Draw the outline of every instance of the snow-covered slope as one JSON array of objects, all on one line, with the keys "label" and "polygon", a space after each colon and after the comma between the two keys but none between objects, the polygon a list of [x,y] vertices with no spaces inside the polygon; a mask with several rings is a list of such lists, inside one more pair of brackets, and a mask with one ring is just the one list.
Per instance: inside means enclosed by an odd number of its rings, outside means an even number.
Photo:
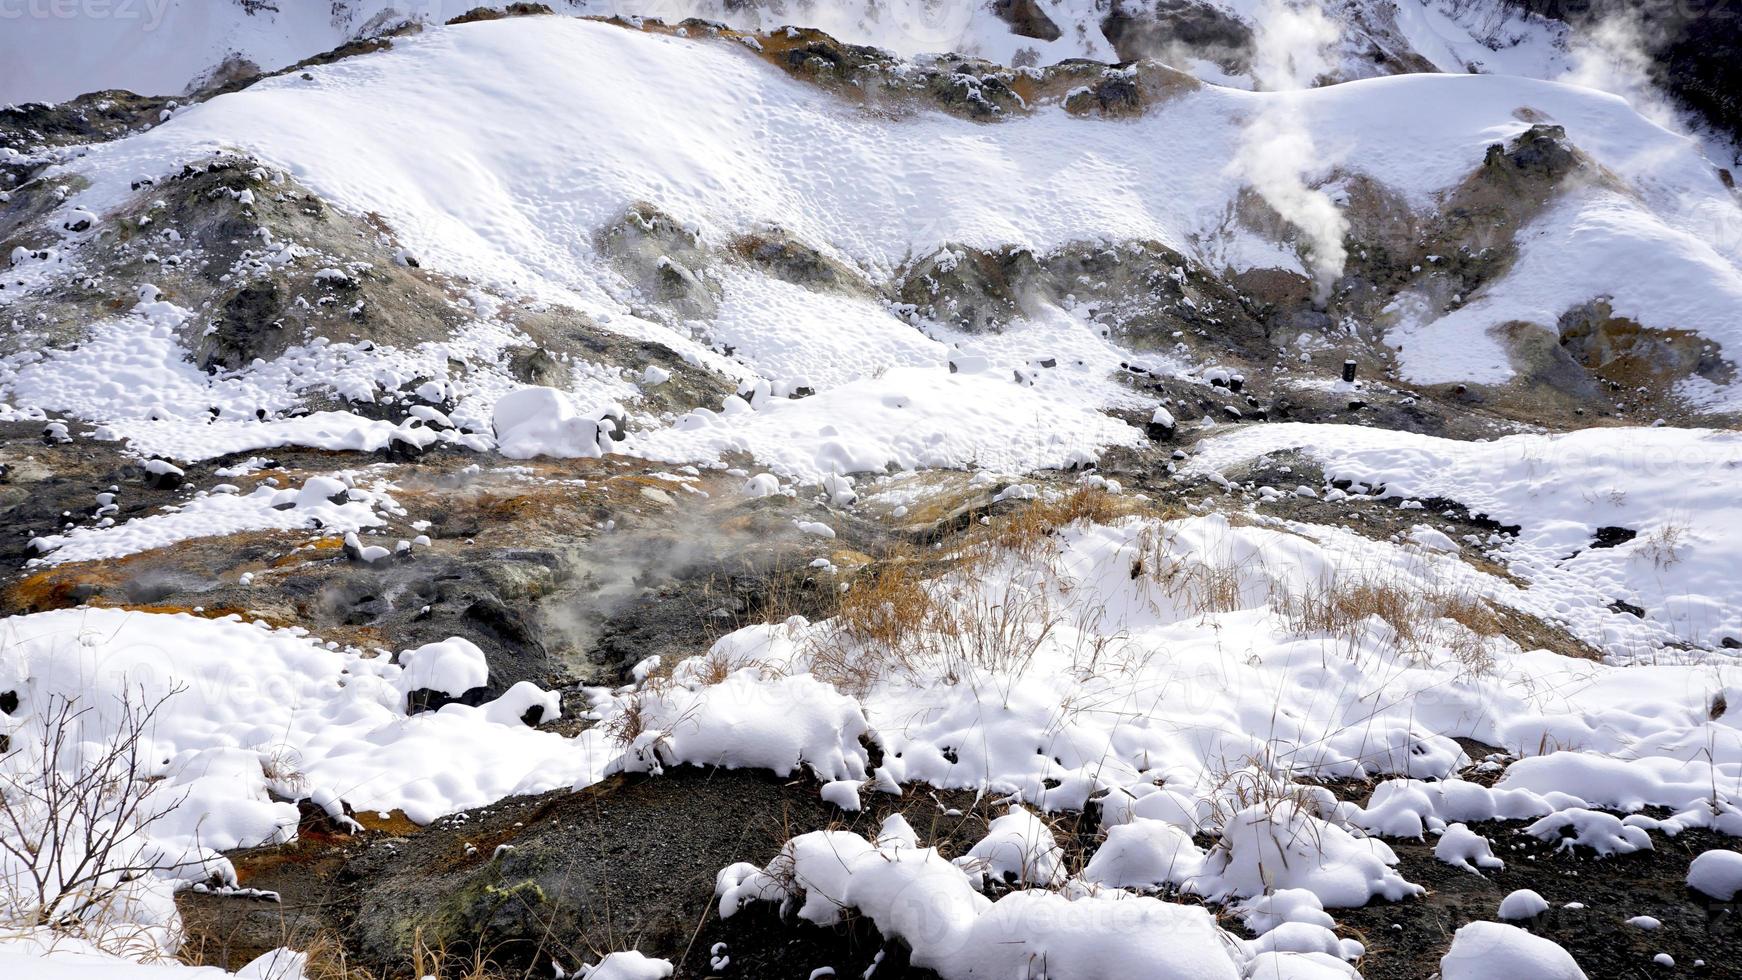
[{"label": "snow-covered slope", "polygon": [[[1518,968],[1569,977],[1604,966],[1624,911],[1696,915],[1678,839],[1727,853],[1742,834],[1742,596],[1736,568],[1742,205],[1701,144],[1616,95],[1562,82],[1564,33],[1482,2],[1162,5],[1198,48],[1143,35],[1129,6],[1073,0],[991,6],[915,3],[649,6],[622,12],[709,15],[763,32],[528,15],[453,25],[435,4],[390,45],[151,114],[149,128],[90,145],[54,110],[8,114],[0,167],[0,519],[19,533],[0,537],[0,804],[138,736],[137,770],[114,789],[181,801],[133,815],[136,874],[109,874],[80,916],[48,915],[25,882],[40,850],[0,852],[0,964],[70,942],[47,975],[97,975],[127,929],[130,955],[173,953],[183,909],[317,878],[335,893],[286,903],[378,966],[502,930],[516,969],[571,972],[599,954],[586,911],[625,896],[560,842],[567,789],[640,834],[622,799],[689,765],[772,771],[751,793],[781,831],[691,855],[685,835],[633,842],[674,878],[628,897],[683,919],[622,953],[586,976],[774,975],[846,964],[856,950],[773,943],[738,916],[765,902],[828,930],[849,910],[934,976],[1336,978]],[[181,86],[236,52],[269,69],[405,17],[385,4],[215,5],[166,6],[154,31],[26,29],[33,69],[2,84],[24,90]],[[1440,862],[1488,887],[1604,888],[1629,908],[1492,929],[1496,902],[1445,903]],[[1035,64],[1147,45],[1189,68]],[[949,47],[1030,67],[856,50],[787,18],[911,54]],[[1680,957],[1724,954],[1705,928],[1654,935]],[[1628,891],[1632,855],[1670,886]],[[63,752],[54,712],[89,703]],[[726,821],[685,799],[660,819]],[[51,825],[51,801],[0,831]],[[534,818],[495,807],[546,792]],[[140,703],[162,712],[130,734]]]},{"label": "snow-covered slope", "polygon": [[[478,8],[500,9],[505,0],[338,0],[332,3],[259,3],[252,0],[132,0],[62,18],[21,10],[0,38],[0,102],[59,101],[94,90],[118,88],[151,95],[181,95],[211,80],[228,63],[248,62],[261,71],[275,71],[351,41],[408,25],[439,25]],[[559,0],[547,5],[562,14],[658,18],[673,23],[692,16],[765,32],[791,23],[818,28],[847,41],[883,47],[905,56],[956,51],[1005,64],[1050,63],[1077,56],[1106,61],[1162,56],[1216,78],[1247,78],[1245,51],[1229,51],[1225,41],[1193,44],[1200,34],[1250,40],[1252,28],[1264,12],[1260,0],[1211,0],[1190,13],[1199,30],[1164,19],[1155,28],[1153,3],[1050,0],[1030,5],[1051,26],[1015,28],[990,5],[966,0],[822,0],[727,3],[716,0]],[[1341,31],[1338,72],[1344,79],[1388,71],[1387,62],[1370,54],[1383,48],[1394,71],[1402,58],[1446,72],[1484,71],[1552,78],[1564,69],[1564,28],[1517,13],[1497,0],[1461,4],[1445,0],[1405,0],[1403,4],[1363,3],[1326,7]],[[1129,32],[1107,37],[1110,14],[1140,26]]]},{"label": "snow-covered slope", "polygon": [[[1246,192],[1269,178],[1236,162],[1255,137],[1247,122],[1285,111],[1311,136],[1320,156],[1300,162],[1304,194],[1335,198],[1351,180],[1366,179],[1424,212],[1480,165],[1485,148],[1544,121],[1560,125],[1603,177],[1565,192],[1523,231],[1514,270],[1446,313],[1405,290],[1394,303],[1393,343],[1408,381],[1505,383],[1515,374],[1496,328],[1521,320],[1551,329],[1565,311],[1600,298],[1645,327],[1692,330],[1728,351],[1742,350],[1734,309],[1742,302],[1742,240],[1723,234],[1741,212],[1695,144],[1640,117],[1618,99],[1571,86],[1486,76],[1418,75],[1368,80],[1299,93],[1250,93],[1210,86],[1182,92],[1137,119],[1117,125],[1047,109],[989,126],[926,111],[894,122],[866,115],[829,93],[777,73],[741,44],[663,36],[573,19],[528,18],[433,30],[381,53],[270,81],[183,111],[149,134],[94,148],[59,171],[91,183],[68,204],[103,213],[134,197],[133,182],[218,150],[240,150],[281,168],[343,209],[382,215],[428,266],[480,283],[508,298],[569,305],[626,332],[694,350],[690,338],[642,320],[596,239],[635,202],[652,201],[710,246],[773,224],[879,284],[944,246],[1044,250],[1081,240],[1160,242],[1217,271],[1308,270],[1297,251],[1233,218]],[[984,458],[1012,468],[1067,461],[1069,454],[1129,438],[1088,417],[1071,423],[1081,437],[1049,450],[994,423],[979,427],[949,406],[996,403],[998,418],[1071,418],[1085,390],[1117,403],[1118,393],[1057,372],[1020,391],[949,371],[939,349],[914,344],[909,326],[874,302],[843,296],[811,311],[792,287],[751,274],[728,279],[715,329],[758,374],[783,385],[844,389],[724,435],[710,424],[636,438],[631,445],[658,457],[694,458],[730,446],[789,446],[771,462],[790,475]],[[851,404],[867,375],[901,366],[957,395],[914,401],[908,449],[889,445]],[[1018,337],[976,339],[1002,371],[1019,369],[1036,353],[1109,367],[1121,357],[1077,326],[1037,346]],[[852,329],[786,336],[736,325],[748,316],[788,322],[822,312]],[[100,422],[140,417],[137,407],[62,399],[43,403]],[[1735,406],[1735,394],[1692,378],[1683,393],[1712,411]],[[825,418],[843,426],[845,451],[793,439]],[[949,425],[956,449],[926,452]],[[885,352],[865,361],[859,343]]]}]

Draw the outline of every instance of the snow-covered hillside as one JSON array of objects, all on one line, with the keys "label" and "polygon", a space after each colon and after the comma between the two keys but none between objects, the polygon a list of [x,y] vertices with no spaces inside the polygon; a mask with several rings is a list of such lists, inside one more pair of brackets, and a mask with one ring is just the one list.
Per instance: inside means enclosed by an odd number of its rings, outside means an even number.
[{"label": "snow-covered hillside", "polygon": [[1693,135],[1642,76],[1597,72],[1588,33],[1486,2],[615,4],[467,14],[438,5],[164,3],[154,24],[29,20],[0,36],[0,100],[133,89],[0,113],[0,505],[0,859],[0,967],[23,976],[374,976],[1231,978],[1733,976],[1742,856],[1742,591],[1736,583],[1742,440],[1742,208],[1712,132]]},{"label": "snow-covered hillside", "polygon": [[[359,39],[418,26],[440,25],[474,11],[507,8],[505,0],[334,0],[330,3],[276,3],[247,0],[136,0],[62,16],[34,15],[22,8],[0,40],[0,102],[57,101],[104,88],[175,97],[250,70],[272,72]],[[1043,64],[1079,57],[1111,62],[1152,56],[1218,78],[1249,79],[1252,35],[1264,0],[1218,0],[1181,4],[1091,0],[1043,0],[999,5],[937,0],[773,0],[745,3],[715,0],[556,0],[546,6],[562,14],[659,19],[674,23],[691,16],[757,32],[795,25],[821,29],[845,41],[878,46],[908,57],[953,51],[1007,64]],[[1340,4],[1330,12],[1339,31],[1336,73],[1347,78],[1426,68],[1457,73],[1472,70],[1550,77],[1566,70],[1565,29],[1492,0],[1408,0],[1404,3]]]}]

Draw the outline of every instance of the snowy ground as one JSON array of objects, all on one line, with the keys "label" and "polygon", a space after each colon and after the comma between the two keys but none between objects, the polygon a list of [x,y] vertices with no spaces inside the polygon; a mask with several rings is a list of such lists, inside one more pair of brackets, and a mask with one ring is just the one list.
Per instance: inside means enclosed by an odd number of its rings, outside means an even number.
[{"label": "snowy ground", "polygon": [[[13,614],[0,622],[0,794],[76,777],[128,732],[128,707],[157,706],[123,787],[153,787],[126,827],[125,861],[149,870],[79,883],[101,899],[73,917],[48,916],[27,871],[76,865],[82,850],[0,853],[0,963],[29,976],[215,977],[153,962],[177,951],[176,891],[243,892],[236,852],[293,841],[316,812],[363,840],[361,814],[425,825],[501,801],[692,765],[767,770],[802,781],[846,815],[886,795],[963,789],[1006,810],[965,853],[944,852],[897,816],[871,832],[810,829],[716,869],[718,917],[769,904],[820,927],[855,913],[938,977],[1342,977],[1385,966],[1383,940],[1338,928],[1348,910],[1426,900],[1392,846],[1428,840],[1440,861],[1482,874],[1508,855],[1494,825],[1615,862],[1691,831],[1742,838],[1742,589],[1736,576],[1742,436],[1719,425],[1742,405],[1733,375],[1715,370],[1625,397],[1715,425],[1566,428],[1454,399],[1534,382],[1511,339],[1521,323],[1549,338],[1565,312],[1600,298],[1634,329],[1686,332],[1710,362],[1742,351],[1742,210],[1698,142],[1609,94],[1561,83],[1567,40],[1538,21],[1484,18],[1485,6],[1403,0],[1387,26],[1435,67],[1493,72],[1356,77],[1344,58],[1357,10],[1310,52],[1356,80],[1297,91],[1251,91],[1274,76],[1212,71],[1131,119],[1081,118],[1055,103],[991,124],[931,110],[879,115],[768,65],[748,44],[565,18],[522,18],[424,30],[384,51],[282,76],[171,113],[147,132],[50,156],[15,193],[52,197],[10,259],[0,315],[13,323],[0,373],[6,478],[90,482],[6,574]],[[322,632],[334,582],[368,581],[389,605],[439,604],[394,575],[427,559],[471,563],[491,540],[605,571],[594,592],[630,591],[678,551],[758,547],[746,514],[788,511],[822,614],[757,616],[599,683],[509,682],[478,642]],[[113,238],[170,251],[183,232],[141,221],[178,173],[222,154],[255,160],[261,197],[301,189],[380,232],[382,260],[438,279],[458,327],[410,345],[306,336],[236,368],[199,368],[194,348],[223,323],[211,304],[162,291],[174,272],[154,251],[119,283],[92,278]],[[1085,244],[1155,243],[1229,283],[1280,277],[1301,294],[1295,317],[1262,321],[1264,350],[1237,376],[1182,335],[1134,349],[1090,300],[1034,298],[996,329],[973,333],[889,300],[921,259],[950,274],[975,250],[1043,254]],[[1353,193],[1429,217],[1503,145],[1538,123],[1562,126],[1584,168],[1520,228],[1509,263],[1464,301],[1410,269],[1382,321],[1333,323],[1307,293],[1338,279],[1315,215],[1340,251]],[[116,84],[175,91],[235,50],[273,69],[384,24],[385,3],[252,15],[221,5],[171,4],[147,46],[119,19],[76,37],[40,20],[0,44],[0,98]],[[42,586],[246,538],[256,573],[212,568],[210,587],[241,588],[293,561],[325,569],[282,608],[311,610],[307,624]],[[817,25],[898,50],[1112,57],[1099,27],[1031,46],[987,12],[892,5],[889,22],[826,6]],[[1537,933],[1541,910],[1517,895],[1443,938],[1443,978],[1607,976]],[[535,384],[513,364],[554,309],[637,351],[633,358],[552,357]],[[848,282],[824,289],[722,257],[773,225]],[[266,234],[260,248],[325,302],[370,274]],[[642,204],[670,219],[650,288],[609,243]],[[1728,903],[1742,884],[1735,847],[1720,845],[1687,870],[1691,894]],[[636,566],[610,550],[654,512],[693,509],[664,529],[687,541]],[[593,956],[592,980],[670,976],[682,949]],[[1305,422],[1270,421],[1274,378],[1350,406]],[[110,298],[55,340],[40,303],[83,290]],[[607,464],[632,470],[633,491],[547,514],[557,493],[609,487]],[[1285,175],[1252,162],[1263,132],[1312,151]],[[678,404],[676,368],[739,392]],[[306,964],[284,951],[238,975],[293,980]],[[18,42],[61,51],[55,70],[16,72]],[[1345,344],[1370,343],[1361,384],[1335,380]],[[1422,403],[1511,434],[1471,441]],[[1090,844],[1061,839],[1050,820],[1091,812]],[[1701,973],[1735,969],[1714,930]],[[40,473],[68,445],[91,472]],[[302,453],[294,480],[261,457],[276,448]],[[54,809],[19,801],[15,837]],[[88,710],[57,733],[55,711],[70,698]],[[1065,1],[1052,12],[1092,26],[1089,6]]]}]

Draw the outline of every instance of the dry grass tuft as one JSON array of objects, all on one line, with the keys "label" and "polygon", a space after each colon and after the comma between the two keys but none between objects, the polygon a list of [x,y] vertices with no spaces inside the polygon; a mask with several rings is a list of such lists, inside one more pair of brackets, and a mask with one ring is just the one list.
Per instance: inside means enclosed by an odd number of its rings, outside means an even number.
[{"label": "dry grass tuft", "polygon": [[[478,950],[466,955],[426,943],[420,929],[414,936],[412,947],[401,967],[383,972],[354,962],[340,940],[329,932],[318,933],[304,942],[286,944],[308,956],[303,976],[308,980],[426,980],[431,977],[446,980],[504,980],[522,975],[521,971],[506,969],[492,962],[484,952]],[[184,951],[182,961],[195,966],[203,965],[197,952]]]},{"label": "dry grass tuft", "polygon": [[[1077,525],[1113,522],[1139,511],[1141,503],[1097,488],[1081,487],[1050,499],[1032,501],[970,527],[960,540],[933,555],[903,545],[863,570],[836,597],[831,616],[832,629],[814,641],[810,653],[813,673],[847,692],[864,691],[879,678],[895,673],[941,677],[951,684],[973,670],[989,670],[1008,676],[1020,675],[1058,625],[1062,615],[1049,594],[1049,570],[1057,553],[1057,533]],[[998,572],[1013,562],[1041,570],[1038,578],[1022,581]]]},{"label": "dry grass tuft", "polygon": [[888,669],[912,669],[923,633],[934,627],[941,610],[920,574],[913,551],[902,549],[860,574],[840,596],[833,618],[833,633],[813,649],[813,672],[844,690],[862,690]]},{"label": "dry grass tuft", "polygon": [[1289,632],[1300,637],[1332,635],[1355,645],[1370,620],[1377,618],[1390,627],[1396,649],[1422,658],[1441,652],[1476,673],[1488,673],[1493,667],[1492,639],[1506,633],[1505,619],[1490,601],[1475,593],[1448,589],[1424,589],[1405,583],[1361,578],[1338,579],[1309,592],[1273,594],[1272,603],[1287,619]]},{"label": "dry grass tuft", "polygon": [[1165,562],[1151,559],[1148,564],[1152,581],[1194,615],[1204,615],[1234,611],[1245,607],[1244,590],[1242,586],[1242,569],[1233,565],[1194,560]]},{"label": "dry grass tuft", "polygon": [[649,692],[644,690],[633,692],[622,700],[622,710],[601,721],[600,728],[612,743],[625,746],[632,744],[647,731],[646,702]]},{"label": "dry grass tuft", "polygon": [[261,764],[263,775],[269,784],[297,791],[305,790],[307,782],[300,754],[294,747],[281,743],[261,750]]},{"label": "dry grass tuft", "polygon": [[1660,569],[1670,568],[1681,561],[1680,549],[1689,530],[1688,523],[1679,521],[1667,521],[1639,539],[1638,550]]},{"label": "dry grass tuft", "polygon": [[1078,524],[1107,524],[1137,512],[1140,506],[1133,498],[1112,494],[1102,488],[1077,487],[1056,499],[1033,501],[972,530],[960,550],[962,557],[971,560],[993,560],[1010,557],[1033,558],[1046,556],[1053,546],[1053,537],[1058,531]]}]

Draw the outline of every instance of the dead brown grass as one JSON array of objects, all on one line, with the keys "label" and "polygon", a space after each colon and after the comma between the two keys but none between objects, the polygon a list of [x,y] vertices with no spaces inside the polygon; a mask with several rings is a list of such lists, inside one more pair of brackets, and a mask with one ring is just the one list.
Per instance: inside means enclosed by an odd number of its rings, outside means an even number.
[{"label": "dead brown grass", "polygon": [[1665,522],[1640,538],[1639,552],[1644,555],[1659,569],[1668,569],[1681,561],[1681,549],[1689,528],[1687,522],[1673,520]]},{"label": "dead brown grass", "polygon": [[1013,557],[1029,559],[1049,553],[1057,531],[1079,524],[1106,524],[1139,512],[1142,506],[1133,498],[1092,487],[1078,487],[1055,499],[1033,501],[1006,514],[990,518],[987,523],[971,528],[957,552],[964,559],[980,561]]},{"label": "dead brown grass", "polygon": [[[382,970],[356,962],[336,935],[325,931],[306,938],[286,937],[285,946],[306,954],[307,962],[303,975],[309,980],[427,980],[434,977],[443,980],[506,980],[523,976],[523,971],[506,969],[494,963],[481,951],[463,954],[429,944],[418,931],[402,965],[392,969]],[[198,935],[190,935],[177,958],[189,966],[238,966],[222,962],[225,955],[234,952],[227,946]]]},{"label": "dead brown grass", "polygon": [[1047,569],[1056,553],[1056,534],[1071,526],[1111,522],[1141,511],[1142,503],[1095,488],[1078,488],[1050,499],[1032,501],[972,525],[953,545],[934,553],[900,545],[850,580],[848,588],[837,595],[830,617],[834,628],[812,643],[812,672],[847,692],[863,691],[878,679],[893,673],[943,677],[949,683],[974,670],[987,670],[1010,676],[1022,673],[1063,617],[1043,587],[991,574],[995,566],[1015,561]]},{"label": "dead brown grass", "polygon": [[1422,658],[1441,651],[1474,672],[1487,674],[1494,665],[1490,640],[1508,632],[1501,613],[1486,597],[1454,589],[1423,589],[1399,582],[1358,578],[1335,580],[1319,588],[1300,593],[1273,595],[1272,602],[1287,620],[1290,632],[1298,636],[1329,636],[1342,638],[1353,644],[1371,620],[1376,618],[1390,626],[1397,649]]}]

